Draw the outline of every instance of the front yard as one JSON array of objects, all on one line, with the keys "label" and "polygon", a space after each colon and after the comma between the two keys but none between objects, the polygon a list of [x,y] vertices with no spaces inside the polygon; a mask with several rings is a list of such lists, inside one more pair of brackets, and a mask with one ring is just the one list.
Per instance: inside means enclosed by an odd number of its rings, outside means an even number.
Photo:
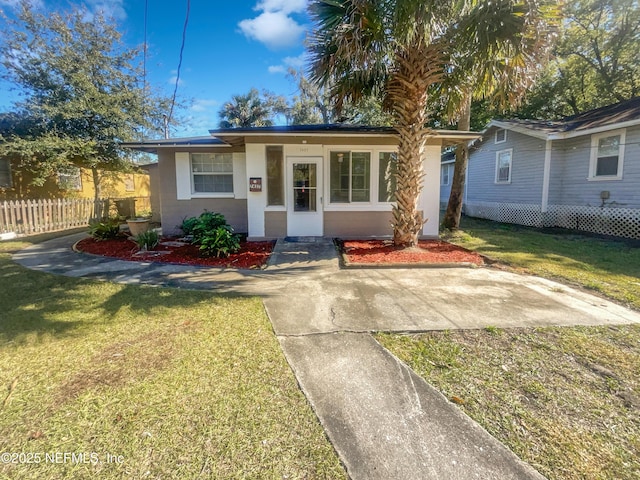
[{"label": "front yard", "polygon": [[[634,326],[518,329],[508,330],[489,328],[484,330],[439,332],[416,335],[398,335],[378,334],[377,339],[496,437],[551,480],[605,479],[626,480],[640,479],[640,325]],[[557,232],[546,233],[526,228],[473,219],[464,219],[463,230],[450,236],[449,240],[505,263],[512,269],[551,278],[592,290],[633,308],[640,309],[640,248],[627,242],[617,242]]]},{"label": "front yard", "polygon": [[27,246],[24,241],[0,242],[0,400],[0,452],[15,453],[0,462],[0,477],[25,479],[88,478],[345,478],[344,470],[283,357],[259,299],[222,298],[205,292],[127,286],[61,277],[29,271],[11,262],[8,252]]}]

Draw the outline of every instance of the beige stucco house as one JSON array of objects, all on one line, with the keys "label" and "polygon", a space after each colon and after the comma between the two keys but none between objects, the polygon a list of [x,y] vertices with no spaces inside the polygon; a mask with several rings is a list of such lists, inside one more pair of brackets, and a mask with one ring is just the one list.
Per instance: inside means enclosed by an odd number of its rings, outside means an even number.
[{"label": "beige stucco house", "polygon": [[[384,237],[393,234],[390,223],[394,188],[393,172],[397,154],[398,136],[393,128],[338,125],[302,125],[211,130],[209,136],[146,141],[124,146],[158,154],[159,200],[163,230],[167,234],[178,233],[178,227],[185,217],[196,216],[206,210],[222,213],[237,232],[246,233],[251,240],[291,236],[360,237]],[[433,131],[424,152],[424,185],[419,204],[427,221],[422,231],[422,237],[437,237],[439,221],[440,161],[442,147],[477,138],[475,133],[455,131]]]}]

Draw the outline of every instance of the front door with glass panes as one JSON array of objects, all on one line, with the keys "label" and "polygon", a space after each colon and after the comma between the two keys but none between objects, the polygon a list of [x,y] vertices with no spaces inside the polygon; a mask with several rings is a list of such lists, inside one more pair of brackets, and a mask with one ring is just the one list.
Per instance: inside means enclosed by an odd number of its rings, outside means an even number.
[{"label": "front door with glass panes", "polygon": [[287,236],[323,236],[323,228],[322,185],[322,157],[287,157]]}]

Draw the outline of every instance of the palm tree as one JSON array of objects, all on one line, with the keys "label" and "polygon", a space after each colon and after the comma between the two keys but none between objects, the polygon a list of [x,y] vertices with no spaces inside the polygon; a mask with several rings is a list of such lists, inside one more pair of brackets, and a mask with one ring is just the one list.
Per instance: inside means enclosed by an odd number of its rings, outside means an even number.
[{"label": "palm tree", "polygon": [[231,128],[252,127],[273,126],[272,116],[276,113],[280,113],[282,102],[287,103],[284,99],[277,97],[269,92],[263,92],[262,99],[257,89],[253,88],[247,94],[233,95],[232,100],[225,103],[219,113],[222,120],[219,125],[222,128]]},{"label": "palm tree", "polygon": [[[524,31],[518,23],[503,24],[492,41],[487,42],[487,36],[477,36],[476,32],[490,30],[493,16],[487,9],[496,8],[486,4],[477,4],[474,8],[473,16],[476,23],[470,36],[477,38],[471,43],[462,42],[463,49],[470,49],[471,55],[465,55],[464,50],[453,53],[448,69],[451,73],[438,89],[445,104],[445,114],[451,119],[457,118],[458,130],[469,130],[471,120],[471,106],[473,100],[489,99],[492,106],[498,110],[506,110],[519,104],[525,93],[533,84],[542,66],[546,61],[560,16],[557,8],[553,5],[540,5],[538,21],[529,23]],[[459,228],[463,199],[469,149],[467,144],[458,144],[455,151],[455,164],[450,196],[443,222],[444,227],[451,229]],[[513,12],[524,16],[528,14],[526,4],[512,6]],[[541,32],[534,31],[539,28],[545,29]]]},{"label": "palm tree", "polygon": [[[433,132],[426,125],[429,120],[427,110],[429,95],[439,88],[446,88],[452,99],[457,97],[456,88],[467,92],[476,57],[482,60],[502,51],[509,51],[513,57],[526,62],[531,58],[540,59],[540,54],[532,56],[530,52],[545,52],[549,46],[550,17],[556,2],[551,0],[459,0],[455,2],[440,0],[313,0],[310,4],[310,14],[316,25],[310,39],[313,79],[322,85],[331,85],[331,93],[339,110],[345,101],[357,101],[370,94],[380,94],[384,99],[384,105],[392,113],[399,139],[398,153],[396,202],[393,207],[394,244],[401,246],[414,246],[425,220],[418,208],[423,176],[422,162],[424,147]],[[515,67],[507,69],[496,66],[482,70],[491,78],[511,70],[519,72]]]}]

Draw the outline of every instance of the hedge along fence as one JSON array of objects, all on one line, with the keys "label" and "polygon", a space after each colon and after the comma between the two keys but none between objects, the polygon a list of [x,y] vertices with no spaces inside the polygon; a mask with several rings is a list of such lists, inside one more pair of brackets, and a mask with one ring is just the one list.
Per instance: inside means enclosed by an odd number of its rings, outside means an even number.
[{"label": "hedge along fence", "polygon": [[495,221],[537,227],[558,227],[606,235],[638,239],[640,235],[640,209],[587,206],[555,205],[549,205],[547,212],[541,212],[541,205],[484,202],[465,205],[465,212],[468,216],[483,218]]},{"label": "hedge along fence", "polygon": [[31,234],[49,232],[87,226],[92,219],[108,217],[109,212],[109,199],[104,199],[96,201],[92,199],[43,199],[39,200],[4,201],[0,203],[0,233]]}]

